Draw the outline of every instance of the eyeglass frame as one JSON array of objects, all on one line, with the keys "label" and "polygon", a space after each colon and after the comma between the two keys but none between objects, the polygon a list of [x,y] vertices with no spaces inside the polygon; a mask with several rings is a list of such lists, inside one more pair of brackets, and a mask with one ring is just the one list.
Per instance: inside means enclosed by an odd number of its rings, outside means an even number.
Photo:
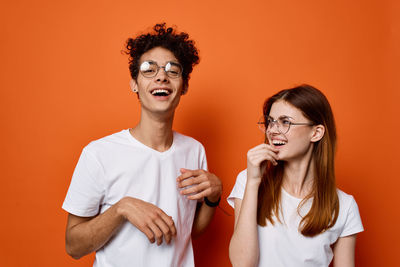
[{"label": "eyeglass frame", "polygon": [[[157,63],[157,62],[150,60],[146,60],[142,62],[141,62],[139,66],[139,73],[140,73],[146,78],[151,78],[156,77],[159,72],[159,71],[162,67],[164,70],[164,71],[168,77],[174,79],[182,77],[183,69],[182,65],[179,63],[172,61],[168,61],[165,66],[159,66]],[[148,63],[157,66],[157,70],[154,75],[148,76],[148,75],[146,76],[142,71],[142,66],[144,63]],[[170,74],[169,70],[166,70],[168,64],[177,66],[180,68],[180,72],[176,75],[179,75],[175,77],[171,77]]]},{"label": "eyeglass frame", "polygon": [[[271,124],[273,124],[271,127],[272,129],[273,125],[276,125],[279,132],[283,134],[284,134],[288,133],[291,127],[291,125],[302,125],[313,126],[317,124],[311,122],[307,123],[303,122],[291,122],[289,119],[288,122],[289,126],[286,132],[283,132],[279,126],[281,124],[277,121],[280,119],[282,119],[282,117],[278,118],[278,120],[274,119],[270,116],[268,116],[267,119],[270,118],[271,120]],[[265,134],[268,128],[266,125],[266,121],[264,116],[261,117],[262,121],[257,122],[258,125],[264,125],[265,129],[264,131],[259,127]]]}]

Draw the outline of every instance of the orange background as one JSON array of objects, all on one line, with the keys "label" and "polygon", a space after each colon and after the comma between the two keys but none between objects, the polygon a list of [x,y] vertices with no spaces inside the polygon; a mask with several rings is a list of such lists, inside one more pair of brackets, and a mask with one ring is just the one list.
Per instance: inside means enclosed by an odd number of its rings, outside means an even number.
[{"label": "orange background", "polygon": [[[76,262],[66,254],[64,248],[64,233],[67,215],[61,208],[76,163],[83,147],[90,141],[135,125],[139,117],[139,105],[136,97],[129,89],[128,59],[121,51],[127,38],[142,32],[158,22],[177,25],[179,30],[188,32],[200,48],[201,61],[192,74],[188,94],[183,97],[177,112],[174,129],[200,140],[206,147],[210,170],[223,179],[225,199],[234,185],[237,173],[246,167],[246,153],[248,149],[262,142],[263,138],[256,125],[265,98],[282,89],[306,82],[324,91],[332,104],[338,127],[337,183],[340,188],[356,197],[366,231],[358,236],[356,255],[358,266],[397,266],[400,232],[399,228],[398,189],[400,185],[398,170],[398,152],[399,112],[398,105],[400,78],[398,74],[400,38],[400,7],[396,0],[389,1],[321,1],[317,0],[295,1],[280,0],[270,1],[171,1],[17,1],[0,2],[0,65],[1,103],[0,107],[2,151],[1,156],[2,183],[0,187],[1,221],[0,266],[91,266],[93,254]],[[229,266],[228,245],[233,229],[233,218],[219,209],[209,230],[194,243],[197,266]],[[220,207],[232,215],[233,211],[224,200]]]}]

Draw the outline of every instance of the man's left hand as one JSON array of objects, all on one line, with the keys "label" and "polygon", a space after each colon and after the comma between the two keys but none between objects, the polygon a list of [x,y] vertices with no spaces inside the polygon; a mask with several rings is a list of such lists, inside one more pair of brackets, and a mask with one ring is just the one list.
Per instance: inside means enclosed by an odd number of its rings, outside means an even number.
[{"label": "man's left hand", "polygon": [[217,202],[221,196],[222,192],[222,183],[219,178],[215,175],[207,171],[199,169],[197,170],[190,170],[182,168],[180,170],[182,174],[177,178],[178,188],[186,188],[181,190],[179,194],[186,195],[188,199],[195,200],[201,199],[205,197],[212,202]]}]

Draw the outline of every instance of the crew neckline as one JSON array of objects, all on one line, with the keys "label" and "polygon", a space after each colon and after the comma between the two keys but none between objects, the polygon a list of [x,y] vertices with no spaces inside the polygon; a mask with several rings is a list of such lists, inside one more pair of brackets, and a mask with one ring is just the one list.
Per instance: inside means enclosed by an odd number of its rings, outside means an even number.
[{"label": "crew neckline", "polygon": [[[286,195],[290,198],[295,200],[299,201],[299,202],[303,200],[305,198],[299,198],[292,195],[286,191],[283,187],[282,185],[281,188],[281,189],[284,193]],[[312,200],[313,198],[314,197],[309,198]]]}]

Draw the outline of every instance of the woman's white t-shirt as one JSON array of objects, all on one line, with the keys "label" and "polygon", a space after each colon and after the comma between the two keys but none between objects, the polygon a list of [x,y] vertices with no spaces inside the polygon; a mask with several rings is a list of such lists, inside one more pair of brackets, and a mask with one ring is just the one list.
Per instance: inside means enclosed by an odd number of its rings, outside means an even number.
[{"label": "woman's white t-shirt", "polygon": [[[339,237],[344,237],[364,231],[357,205],[353,197],[338,189],[339,205],[339,214],[336,222],[334,226],[322,233],[314,237],[306,237],[301,234],[298,229],[302,216],[306,215],[311,207],[312,199],[308,200],[302,207],[299,214],[298,209],[301,199],[292,196],[282,189],[281,200],[281,207],[282,213],[280,217],[282,224],[275,220],[274,226],[268,221],[266,227],[258,226],[258,232],[260,253],[259,266],[285,267],[290,266],[294,266],[299,267],[304,266],[328,266],[332,260],[333,256],[331,245],[335,243]],[[247,171],[243,170],[238,176],[234,187],[227,200],[230,205],[234,208],[234,198],[243,199],[247,178]]]}]

